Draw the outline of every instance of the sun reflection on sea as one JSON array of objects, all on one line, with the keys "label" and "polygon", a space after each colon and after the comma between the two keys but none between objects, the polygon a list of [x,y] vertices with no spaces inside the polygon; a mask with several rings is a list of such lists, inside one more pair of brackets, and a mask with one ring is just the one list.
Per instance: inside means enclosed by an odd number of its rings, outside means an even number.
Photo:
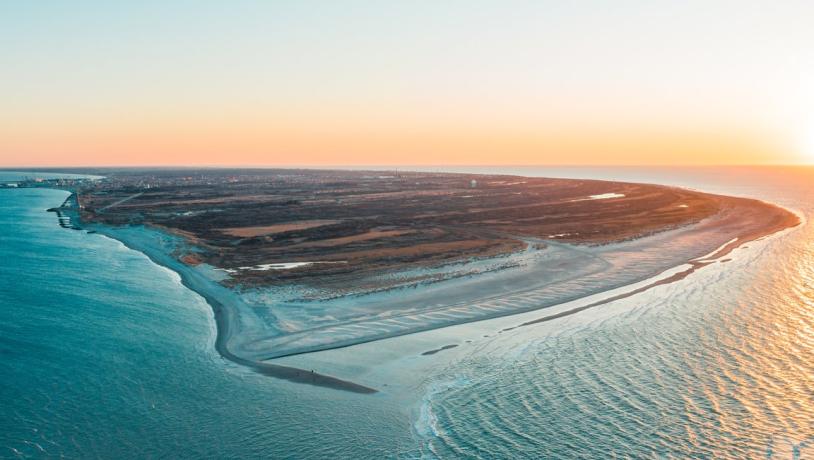
[{"label": "sun reflection on sea", "polygon": [[[443,454],[487,453],[499,457],[526,448],[548,457],[606,457],[609,451],[622,458],[806,458],[814,456],[814,331],[814,227],[807,223],[781,236],[747,244],[751,247],[736,252],[728,263],[709,266],[676,285],[609,305],[605,310],[583,314],[584,328],[575,327],[580,318],[568,318],[569,331],[557,332],[563,325],[551,324],[517,338],[527,350],[516,360],[497,349],[491,356],[474,357],[451,374],[470,383],[451,386],[428,403],[440,435],[427,441],[430,450]],[[814,168],[777,169],[770,174],[758,169],[741,171],[741,182],[774,193],[807,216],[814,214]]]}]

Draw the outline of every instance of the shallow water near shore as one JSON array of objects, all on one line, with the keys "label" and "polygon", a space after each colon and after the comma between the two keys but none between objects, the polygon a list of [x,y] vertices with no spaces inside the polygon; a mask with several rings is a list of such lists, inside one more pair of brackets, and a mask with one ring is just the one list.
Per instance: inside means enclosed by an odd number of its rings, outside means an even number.
[{"label": "shallow water near shore", "polygon": [[[4,376],[0,381],[0,458],[37,458],[65,456],[71,458],[318,458],[333,455],[379,457],[412,442],[408,417],[388,399],[302,385],[266,377],[222,359],[214,349],[215,332],[211,309],[201,297],[182,286],[177,275],[148,261],[147,257],[111,239],[58,227],[55,215],[44,211],[65,199],[67,192],[43,189],[0,190],[0,372]],[[351,420],[346,414],[360,414]]]},{"label": "shallow water near shore", "polygon": [[[222,359],[215,351],[212,311],[201,297],[181,286],[178,276],[110,238],[60,228],[46,209],[60,204],[67,194],[53,189],[0,190],[0,372],[0,401],[5,415],[0,423],[0,457],[266,457],[283,458],[482,457],[489,458],[520,457],[695,456],[803,458],[814,448],[814,366],[809,358],[814,350],[814,233],[808,225],[732,253],[731,260],[706,267],[683,280],[583,312],[536,325],[498,333],[523,321],[510,317],[281,360],[288,364],[351,375],[379,385],[380,394],[360,395],[266,378]],[[505,170],[525,175],[586,177],[664,183],[768,200],[801,211],[808,219],[814,211],[814,169],[757,168],[664,170],[636,168],[601,170]]]}]

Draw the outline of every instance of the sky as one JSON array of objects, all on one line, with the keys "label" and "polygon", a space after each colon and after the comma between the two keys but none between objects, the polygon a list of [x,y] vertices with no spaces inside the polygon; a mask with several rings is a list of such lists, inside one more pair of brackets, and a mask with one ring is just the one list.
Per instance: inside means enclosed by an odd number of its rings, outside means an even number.
[{"label": "sky", "polygon": [[696,1],[409,1],[131,1],[0,1],[0,166],[207,165],[302,166],[353,165],[543,165],[788,164],[814,161],[814,2]]}]

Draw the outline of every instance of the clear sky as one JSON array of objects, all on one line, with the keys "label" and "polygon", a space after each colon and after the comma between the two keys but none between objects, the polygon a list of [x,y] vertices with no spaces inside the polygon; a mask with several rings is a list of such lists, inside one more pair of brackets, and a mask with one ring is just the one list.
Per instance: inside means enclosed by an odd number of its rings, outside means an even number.
[{"label": "clear sky", "polygon": [[42,1],[0,2],[0,166],[137,165],[589,164],[656,164],[811,163],[814,156],[814,1],[609,1],[605,2],[539,1],[210,1]]}]

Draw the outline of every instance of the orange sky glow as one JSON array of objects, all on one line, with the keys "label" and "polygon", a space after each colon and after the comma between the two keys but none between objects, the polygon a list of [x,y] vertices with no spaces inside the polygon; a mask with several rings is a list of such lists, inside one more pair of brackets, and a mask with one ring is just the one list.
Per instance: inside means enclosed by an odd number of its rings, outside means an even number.
[{"label": "orange sky glow", "polygon": [[199,3],[194,9],[173,3],[116,5],[91,1],[79,6],[25,2],[0,6],[0,39],[11,46],[1,55],[0,166],[206,165],[297,166],[358,165],[658,165],[797,164],[814,162],[814,59],[809,50],[814,34],[805,19],[814,13],[811,3],[770,4],[743,1],[735,11],[726,2],[628,2],[617,7],[519,2],[503,5],[448,2],[441,5],[385,4],[360,0],[314,4],[271,2]]}]

